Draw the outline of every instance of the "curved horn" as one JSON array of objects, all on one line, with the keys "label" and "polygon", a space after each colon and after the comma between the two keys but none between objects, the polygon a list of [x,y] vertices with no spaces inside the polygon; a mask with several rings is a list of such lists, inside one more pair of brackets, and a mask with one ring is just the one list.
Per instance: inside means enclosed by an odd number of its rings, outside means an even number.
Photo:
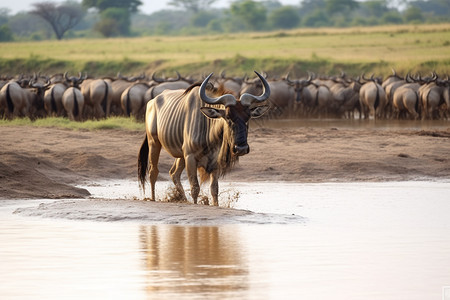
[{"label": "curved horn", "polygon": [[218,104],[222,104],[226,107],[232,105],[236,105],[237,101],[235,97],[234,96],[230,94],[226,94],[221,96],[217,98],[212,98],[206,95],[206,87],[208,83],[209,80],[213,74],[214,73],[210,73],[202,83],[199,90],[199,95],[202,101],[203,101],[208,104],[214,105]]},{"label": "curved horn", "polygon": [[408,83],[413,83],[414,81],[413,82],[412,78],[409,73],[406,75],[405,81]]},{"label": "curved horn", "polygon": [[289,71],[286,75],[285,79],[287,82],[287,83],[291,85],[291,84],[295,84],[295,82],[290,79],[289,76]]},{"label": "curved horn", "polygon": [[43,87],[39,84],[37,84],[37,82],[35,80],[31,79],[30,80],[28,83],[28,86],[32,88],[38,88]]},{"label": "curved horn", "polygon": [[438,78],[438,76],[436,72],[434,70],[432,73],[432,81],[436,81]]},{"label": "curved horn", "polygon": [[79,76],[77,80],[77,84],[78,82],[79,84],[83,82],[87,77],[87,75],[86,73],[84,77],[81,72],[79,72]]},{"label": "curved horn", "polygon": [[398,76],[394,68],[391,68],[392,72],[394,77],[397,77]]},{"label": "curved horn", "polygon": [[308,74],[311,79],[312,80],[316,79],[316,74],[313,72],[307,71]]},{"label": "curved horn", "polygon": [[178,78],[171,78],[166,80],[166,82],[175,82],[180,80],[181,76],[178,71],[176,71],[177,77]]},{"label": "curved horn", "polygon": [[44,85],[43,88],[46,89],[53,83],[51,82],[49,78]]},{"label": "curved horn", "polygon": [[257,102],[263,102],[267,100],[270,96],[270,87],[266,79],[261,75],[258,72],[254,71],[256,74],[260,79],[263,85],[263,93],[259,96],[252,95],[247,93],[242,94],[240,98],[240,102],[245,106],[250,106],[252,103]]},{"label": "curved horn", "polygon": [[67,70],[64,74],[64,79],[65,77],[66,81],[70,81],[70,79],[68,77],[68,72]]},{"label": "curved horn", "polygon": [[164,81],[163,79],[157,78],[156,77],[155,73],[157,72],[153,72],[152,76],[152,80],[158,83],[163,83]]}]

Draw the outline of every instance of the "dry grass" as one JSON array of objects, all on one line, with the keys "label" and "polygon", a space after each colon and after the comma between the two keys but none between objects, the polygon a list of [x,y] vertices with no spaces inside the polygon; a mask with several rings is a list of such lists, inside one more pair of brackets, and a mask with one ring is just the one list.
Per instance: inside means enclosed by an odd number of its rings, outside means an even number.
[{"label": "dry grass", "polygon": [[[83,39],[60,41],[2,43],[0,54],[2,62],[18,59],[26,61],[22,67],[20,63],[12,64],[24,68],[38,68],[65,69],[95,71],[112,74],[122,70],[134,71],[179,70],[193,74],[200,74],[206,71],[225,69],[240,74],[268,68],[270,63],[269,70],[287,69],[291,66],[306,61],[320,65],[329,64],[328,69],[341,65],[359,64],[358,68],[362,68],[389,73],[391,67],[404,71],[434,69],[440,73],[450,73],[450,23],[436,25],[413,25],[345,28],[301,29],[286,31],[189,37],[153,37],[102,39]],[[14,66],[0,66],[3,71]],[[63,63],[52,64],[48,61],[59,61]],[[44,61],[51,66],[43,65]]]}]

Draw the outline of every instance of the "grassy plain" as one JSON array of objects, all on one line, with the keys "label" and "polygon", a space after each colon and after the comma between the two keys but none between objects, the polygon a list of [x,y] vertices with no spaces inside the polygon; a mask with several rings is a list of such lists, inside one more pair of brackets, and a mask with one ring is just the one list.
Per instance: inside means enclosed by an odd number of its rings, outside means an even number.
[{"label": "grassy plain", "polygon": [[120,117],[111,117],[106,119],[96,120],[87,120],[83,122],[75,122],[71,121],[67,118],[59,117],[49,117],[47,118],[37,119],[32,121],[28,118],[16,118],[12,120],[0,119],[0,126],[30,126],[52,128],[62,128],[74,130],[86,130],[90,131],[97,130],[123,130],[144,132],[145,128],[144,123],[136,121],[134,118]]},{"label": "grassy plain", "polygon": [[98,39],[81,39],[57,41],[21,42],[0,43],[0,75],[42,71],[46,73],[63,72],[67,70],[71,72],[85,71],[94,76],[115,75],[120,71],[124,74],[159,71],[164,71],[167,75],[176,70],[184,74],[199,74],[226,70],[228,74],[242,75],[245,73],[250,74],[253,70],[264,71],[271,75],[283,75],[288,71],[295,76],[305,75],[307,71],[311,71],[324,74],[336,74],[343,70],[352,75],[358,75],[363,72],[384,75],[391,74],[391,67],[402,73],[409,71],[427,73],[434,70],[442,74],[450,74],[450,24],[437,25],[412,25],[402,26],[358,27],[342,29],[299,29],[288,31],[185,37],[153,37]]}]

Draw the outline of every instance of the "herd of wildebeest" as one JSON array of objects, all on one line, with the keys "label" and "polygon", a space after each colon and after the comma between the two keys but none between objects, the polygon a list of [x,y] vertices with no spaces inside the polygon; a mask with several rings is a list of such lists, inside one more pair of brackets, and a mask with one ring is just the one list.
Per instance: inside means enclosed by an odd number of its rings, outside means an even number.
[{"label": "herd of wildebeest", "polygon": [[[270,87],[271,94],[268,100],[271,108],[266,115],[273,117],[358,118],[394,119],[448,119],[450,114],[450,81],[448,75],[443,76],[432,72],[427,76],[416,74],[408,74],[401,76],[392,69],[392,74],[384,79],[373,75],[369,77],[363,75],[353,78],[342,72],[337,76],[328,76],[309,73],[308,77],[296,79],[290,78],[289,74],[282,77],[272,77],[265,75]],[[116,77],[93,78],[81,73],[76,76],[71,76],[67,72],[51,75],[33,74],[27,75],[23,74],[12,77],[4,76],[0,78],[0,118],[28,117],[34,119],[49,116],[63,116],[79,121],[93,118],[97,119],[112,116],[133,116],[139,120],[144,119],[146,103],[166,90],[186,89],[197,82],[201,82],[204,78],[191,76],[183,77],[177,72],[173,78],[157,77],[154,72],[149,78],[144,74],[127,78],[119,73]],[[210,87],[238,97],[244,93],[258,94],[262,91],[261,81],[257,78],[227,76],[224,72],[212,78]]]}]

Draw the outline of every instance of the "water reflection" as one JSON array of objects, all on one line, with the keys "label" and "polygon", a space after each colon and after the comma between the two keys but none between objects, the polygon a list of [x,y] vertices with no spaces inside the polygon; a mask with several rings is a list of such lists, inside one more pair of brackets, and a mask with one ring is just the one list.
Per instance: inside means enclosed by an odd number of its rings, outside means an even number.
[{"label": "water reflection", "polygon": [[140,240],[146,271],[146,290],[149,296],[165,296],[176,294],[178,300],[180,296],[191,298],[194,294],[198,297],[210,295],[221,298],[232,296],[237,291],[248,290],[247,278],[248,272],[243,261],[246,257],[241,255],[240,238],[237,232],[231,232],[224,227],[170,226],[140,226]]}]

